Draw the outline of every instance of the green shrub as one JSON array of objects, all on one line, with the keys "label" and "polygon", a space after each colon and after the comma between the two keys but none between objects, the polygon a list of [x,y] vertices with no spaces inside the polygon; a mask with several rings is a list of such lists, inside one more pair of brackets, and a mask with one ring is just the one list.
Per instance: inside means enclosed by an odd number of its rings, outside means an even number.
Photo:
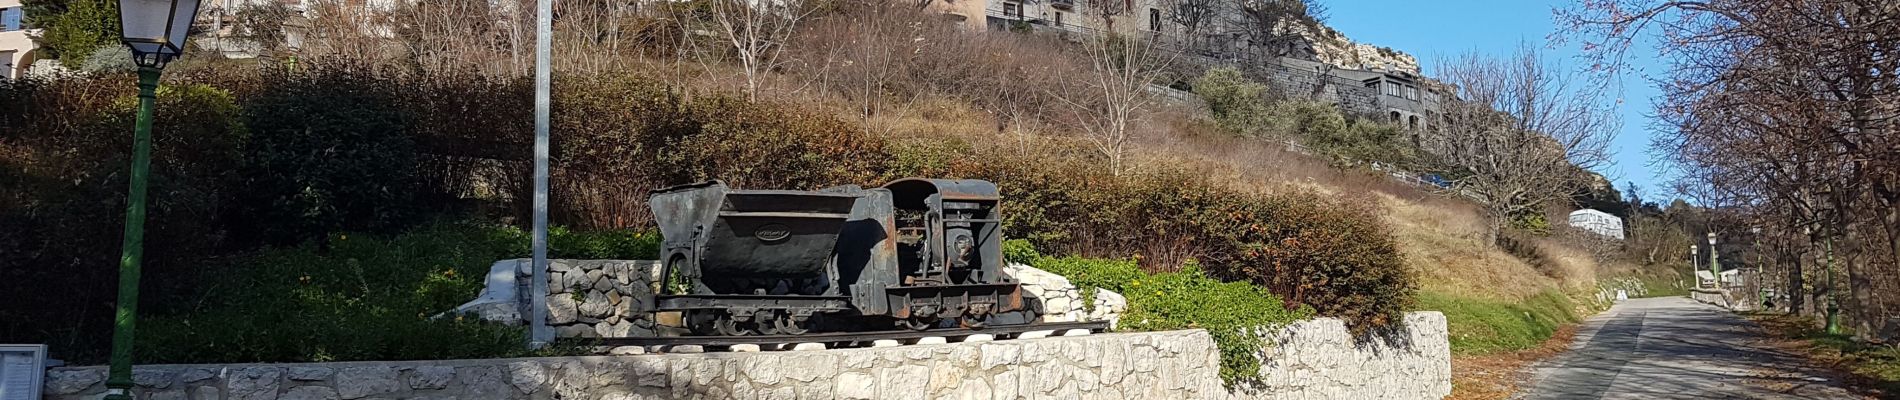
[{"label": "green shrub", "polygon": [[1415,162],[1415,146],[1407,141],[1405,133],[1397,126],[1361,118],[1348,117],[1336,105],[1320,102],[1295,100],[1274,104],[1270,118],[1285,125],[1305,146],[1341,165],[1356,165],[1371,162],[1378,162],[1400,165],[1408,165]]},{"label": "green shrub", "polygon": [[1199,328],[1209,331],[1220,350],[1221,377],[1229,383],[1258,378],[1260,364],[1255,355],[1262,349],[1263,342],[1255,332],[1276,328],[1311,315],[1311,310],[1304,307],[1289,308],[1279,297],[1263,289],[1244,282],[1223,282],[1207,277],[1192,261],[1178,271],[1151,274],[1143,272],[1133,260],[1109,260],[1072,257],[1038,257],[1033,264],[1037,268],[1067,277],[1088,298],[1084,304],[1092,304],[1095,287],[1121,293],[1128,301],[1129,310],[1122,316],[1120,329],[1139,331],[1155,331]]},{"label": "green shrub", "polygon": [[418,175],[418,155],[408,118],[395,101],[393,83],[377,76],[341,71],[325,71],[321,74],[283,73],[273,90],[245,103],[245,117],[252,129],[246,157],[243,221],[252,223],[240,229],[269,243],[292,244],[334,232],[349,231],[393,232],[420,220],[428,190]]},{"label": "green shrub", "polygon": [[317,243],[268,250],[214,267],[222,271],[203,282],[204,290],[179,308],[157,310],[141,323],[138,359],[156,363],[226,362],[296,362],[364,360],[476,358],[525,354],[520,328],[432,317],[474,297],[481,289],[490,265],[496,260],[516,257],[526,250],[526,235],[515,229],[464,223],[443,223],[396,235],[362,234],[334,234]]},{"label": "green shrub", "polygon": [[[193,306],[155,309],[141,324],[138,348],[142,362],[282,362],[503,357],[525,355],[523,328],[435,316],[475,297],[483,287],[487,271],[495,260],[528,257],[529,234],[516,228],[476,223],[441,222],[396,235],[362,234],[335,234],[318,243],[268,250],[220,265],[190,302]],[[575,232],[556,227],[550,230],[550,253],[556,258],[625,259],[653,259],[657,254],[657,234],[625,231]]]},{"label": "green shrub", "polygon": [[1551,288],[1523,301],[1507,301],[1425,292],[1419,294],[1419,309],[1442,311],[1447,320],[1451,346],[1454,353],[1464,355],[1523,350],[1535,347],[1548,340],[1560,326],[1578,321],[1580,317],[1575,314],[1575,304],[1561,292]]},{"label": "green shrub", "polygon": [[582,259],[657,260],[659,256],[661,237],[657,231],[614,230],[596,231],[572,231],[563,227],[551,227],[549,231],[549,250],[551,258]]},{"label": "green shrub", "polygon": [[1265,85],[1249,80],[1239,70],[1224,67],[1211,69],[1193,82],[1193,92],[1206,103],[1216,123],[1229,132],[1245,136],[1257,136],[1268,131],[1272,117],[1267,95],[1269,90]]},{"label": "green shrub", "polygon": [[[47,80],[0,80],[0,127],[0,175],[0,226],[25,228],[0,230],[0,293],[6,293],[0,307],[0,342],[48,343],[66,360],[102,359],[108,344],[111,323],[114,281],[100,276],[116,276],[125,214],[126,183],[137,102],[133,77],[121,73]],[[222,210],[228,207],[245,133],[231,95],[208,85],[164,84],[157,91],[147,208],[143,292],[147,299],[161,299],[192,285],[203,259],[216,255],[227,243]]]}]

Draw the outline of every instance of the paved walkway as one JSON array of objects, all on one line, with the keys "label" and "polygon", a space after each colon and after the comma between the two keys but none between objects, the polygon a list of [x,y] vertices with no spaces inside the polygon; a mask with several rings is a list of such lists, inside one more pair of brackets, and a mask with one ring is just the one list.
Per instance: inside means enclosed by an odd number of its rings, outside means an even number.
[{"label": "paved walkway", "polygon": [[1760,327],[1728,311],[1680,297],[1631,299],[1585,322],[1570,350],[1535,366],[1533,382],[1520,398],[1539,400],[1550,399],[1860,399],[1807,367],[1797,355],[1765,346]]}]

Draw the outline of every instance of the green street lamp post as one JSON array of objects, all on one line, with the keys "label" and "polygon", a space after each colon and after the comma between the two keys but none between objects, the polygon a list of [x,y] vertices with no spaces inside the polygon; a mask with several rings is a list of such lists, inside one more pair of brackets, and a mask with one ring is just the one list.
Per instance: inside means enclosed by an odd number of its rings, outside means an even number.
[{"label": "green street lamp post", "polygon": [[1716,232],[1708,232],[1707,237],[1710,250],[1709,254],[1710,262],[1710,269],[1715,277],[1715,284],[1717,289],[1723,288],[1722,269],[1719,260],[1719,253],[1716,249],[1717,241]]},{"label": "green street lamp post", "polygon": [[123,236],[118,297],[106,399],[132,400],[131,356],[136,322],[146,203],[151,147],[151,130],[156,89],[162,67],[182,53],[187,33],[193,22],[198,6],[197,0],[119,0],[123,43],[129,47],[139,68],[139,108],[135,127],[125,229]]}]

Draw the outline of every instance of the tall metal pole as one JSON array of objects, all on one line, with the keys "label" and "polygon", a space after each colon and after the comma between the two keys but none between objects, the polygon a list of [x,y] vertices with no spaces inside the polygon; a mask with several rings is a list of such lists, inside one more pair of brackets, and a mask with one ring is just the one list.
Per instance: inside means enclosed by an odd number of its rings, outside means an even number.
[{"label": "tall metal pole", "polygon": [[135,127],[131,170],[129,180],[128,201],[123,238],[117,306],[107,389],[107,399],[128,400],[132,398],[130,391],[134,384],[131,374],[131,358],[137,314],[143,247],[143,225],[145,221],[147,182],[149,171],[152,126],[156,89],[161,71],[154,67],[141,67],[138,72],[139,106]]},{"label": "tall metal pole", "polygon": [[536,5],[535,114],[534,175],[532,253],[532,264],[530,342],[530,347],[539,348],[553,341],[553,331],[547,324],[548,263],[547,238],[549,177],[551,62],[551,35],[552,0],[537,0]]}]

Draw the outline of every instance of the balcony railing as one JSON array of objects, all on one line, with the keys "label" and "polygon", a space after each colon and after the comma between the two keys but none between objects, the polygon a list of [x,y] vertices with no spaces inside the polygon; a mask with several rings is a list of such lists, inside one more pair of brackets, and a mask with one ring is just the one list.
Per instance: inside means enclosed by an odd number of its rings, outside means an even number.
[{"label": "balcony railing", "polygon": [[1049,0],[1049,4],[1054,8],[1062,10],[1073,10],[1075,4],[1073,0]]}]

